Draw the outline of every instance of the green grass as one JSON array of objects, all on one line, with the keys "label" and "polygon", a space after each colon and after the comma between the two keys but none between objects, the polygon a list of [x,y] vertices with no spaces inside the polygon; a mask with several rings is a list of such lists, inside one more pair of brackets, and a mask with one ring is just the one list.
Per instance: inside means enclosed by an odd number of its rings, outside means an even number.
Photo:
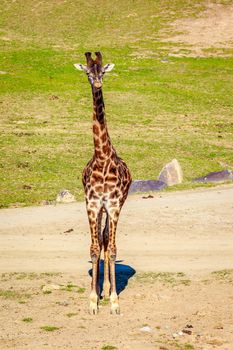
[{"label": "green grass", "polygon": [[215,271],[210,274],[217,280],[222,281],[220,282],[231,283],[232,285],[233,281],[233,269],[225,269],[223,270]]},{"label": "green grass", "polygon": [[25,317],[27,318],[23,318],[22,321],[26,323],[32,323],[33,321],[34,320],[30,317]]},{"label": "green grass", "polygon": [[78,286],[70,282],[68,283],[67,284],[67,285],[61,288],[61,289],[65,291],[72,292],[72,291],[76,292],[80,294],[83,294],[86,290],[86,288],[82,287],[78,287]]},{"label": "green grass", "polygon": [[173,286],[178,285],[184,285],[188,286],[191,282],[183,272],[176,273],[166,272],[140,272],[142,273],[137,273],[133,279],[131,279],[137,281],[135,282],[148,283],[154,283],[159,282],[163,284],[169,284]]},{"label": "green grass", "polygon": [[31,297],[32,296],[28,293],[22,292],[11,290],[6,290],[0,289],[0,297],[1,297],[5,299],[20,299],[18,300],[27,299]]},{"label": "green grass", "polygon": [[49,325],[44,326],[40,327],[41,329],[47,332],[52,332],[60,329],[60,327],[53,326]]},{"label": "green grass", "polygon": [[51,272],[40,273],[40,274],[32,272],[27,273],[25,272],[13,272],[9,273],[3,273],[0,275],[0,279],[3,281],[12,280],[10,279],[22,280],[26,279],[28,280],[32,280],[44,278],[51,277],[55,277],[61,276],[61,273]]},{"label": "green grass", "polygon": [[193,188],[192,179],[210,172],[232,167],[232,118],[233,102],[231,94],[233,80],[232,71],[233,67],[232,52],[228,50],[228,57],[217,57],[219,50],[212,48],[211,57],[173,57],[168,55],[178,48],[181,54],[187,54],[181,44],[162,42],[162,32],[172,36],[174,29],[169,25],[173,19],[196,16],[205,8],[205,2],[200,0],[149,1],[145,3],[138,1],[122,1],[114,2],[107,0],[97,8],[94,0],[78,5],[72,1],[61,2],[44,0],[37,4],[30,0],[9,3],[5,0],[0,5],[2,26],[1,35],[0,70],[8,74],[0,74],[0,114],[0,184],[0,207],[21,206],[39,204],[44,200],[53,202],[61,189],[69,189],[80,200],[84,199],[80,173],[93,153],[92,132],[91,128],[92,110],[91,89],[85,75],[73,69],[73,62],[85,62],[83,52],[101,50],[105,61],[115,63],[115,70],[106,77],[103,86],[109,131],[113,142],[119,154],[127,163],[134,179],[155,179],[165,163],[176,157],[184,170],[184,188]]},{"label": "green grass", "polygon": [[117,347],[110,345],[106,345],[102,347],[101,350],[117,350]]},{"label": "green grass", "polygon": [[79,314],[77,313],[67,313],[66,316],[70,318],[74,316],[77,316]]}]

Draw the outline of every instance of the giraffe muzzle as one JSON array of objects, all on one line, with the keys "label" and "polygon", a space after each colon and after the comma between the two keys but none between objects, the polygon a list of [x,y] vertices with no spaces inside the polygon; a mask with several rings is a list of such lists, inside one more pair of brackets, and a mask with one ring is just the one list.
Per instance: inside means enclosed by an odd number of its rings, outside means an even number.
[{"label": "giraffe muzzle", "polygon": [[102,83],[98,81],[95,81],[94,83],[94,87],[98,89],[102,87]]}]

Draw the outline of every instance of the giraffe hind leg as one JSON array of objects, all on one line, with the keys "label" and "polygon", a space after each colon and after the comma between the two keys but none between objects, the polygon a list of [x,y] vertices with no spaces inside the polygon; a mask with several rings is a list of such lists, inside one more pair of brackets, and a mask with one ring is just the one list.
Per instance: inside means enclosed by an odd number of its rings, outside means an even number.
[{"label": "giraffe hind leg", "polygon": [[119,298],[117,294],[116,285],[115,263],[116,257],[116,252],[117,252],[115,240],[116,231],[117,223],[119,215],[119,210],[118,210],[113,211],[112,209],[112,215],[109,216],[109,233],[108,252],[109,264],[110,274],[111,294],[110,293],[111,313],[114,314],[120,314]]},{"label": "giraffe hind leg", "polygon": [[105,226],[103,232],[103,236],[104,254],[104,279],[103,286],[104,298],[107,299],[109,298],[110,292],[109,270],[109,259],[108,252],[109,234],[109,217],[107,212],[106,214],[106,219]]},{"label": "giraffe hind leg", "polygon": [[91,242],[90,252],[92,263],[92,281],[91,285],[90,304],[89,309],[91,314],[97,314],[98,310],[99,294],[99,267],[101,250],[102,246],[102,242],[99,236],[99,219],[101,216],[101,208],[97,211],[92,211],[92,215],[89,218],[89,219],[91,234],[92,244]]}]

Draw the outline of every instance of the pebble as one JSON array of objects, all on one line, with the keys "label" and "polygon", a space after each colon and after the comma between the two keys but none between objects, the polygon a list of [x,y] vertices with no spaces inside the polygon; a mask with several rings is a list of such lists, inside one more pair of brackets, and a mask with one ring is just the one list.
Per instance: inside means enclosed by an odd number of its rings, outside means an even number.
[{"label": "pebble", "polygon": [[147,326],[145,326],[139,329],[141,330],[139,331],[144,332],[151,333],[152,331],[151,327]]},{"label": "pebble", "polygon": [[57,195],[56,202],[59,203],[71,203],[76,201],[74,196],[67,190],[63,190]]}]

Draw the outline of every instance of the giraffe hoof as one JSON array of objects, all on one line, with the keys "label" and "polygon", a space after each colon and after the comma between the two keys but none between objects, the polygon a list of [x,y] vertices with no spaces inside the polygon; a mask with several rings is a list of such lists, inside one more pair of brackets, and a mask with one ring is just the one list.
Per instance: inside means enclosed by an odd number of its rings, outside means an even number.
[{"label": "giraffe hoof", "polygon": [[111,314],[114,314],[119,315],[120,313],[119,300],[117,295],[116,292],[112,292],[114,293],[111,293],[110,299],[111,305]]},{"label": "giraffe hoof", "polygon": [[113,315],[120,315],[120,309],[119,305],[113,305],[112,304],[110,313]]},{"label": "giraffe hoof", "polygon": [[95,304],[92,305],[92,302],[89,308],[89,313],[92,315],[97,315],[98,311],[98,306]]},{"label": "giraffe hoof", "polygon": [[98,312],[98,296],[95,292],[91,292],[90,297],[89,312],[92,315],[96,315]]}]

